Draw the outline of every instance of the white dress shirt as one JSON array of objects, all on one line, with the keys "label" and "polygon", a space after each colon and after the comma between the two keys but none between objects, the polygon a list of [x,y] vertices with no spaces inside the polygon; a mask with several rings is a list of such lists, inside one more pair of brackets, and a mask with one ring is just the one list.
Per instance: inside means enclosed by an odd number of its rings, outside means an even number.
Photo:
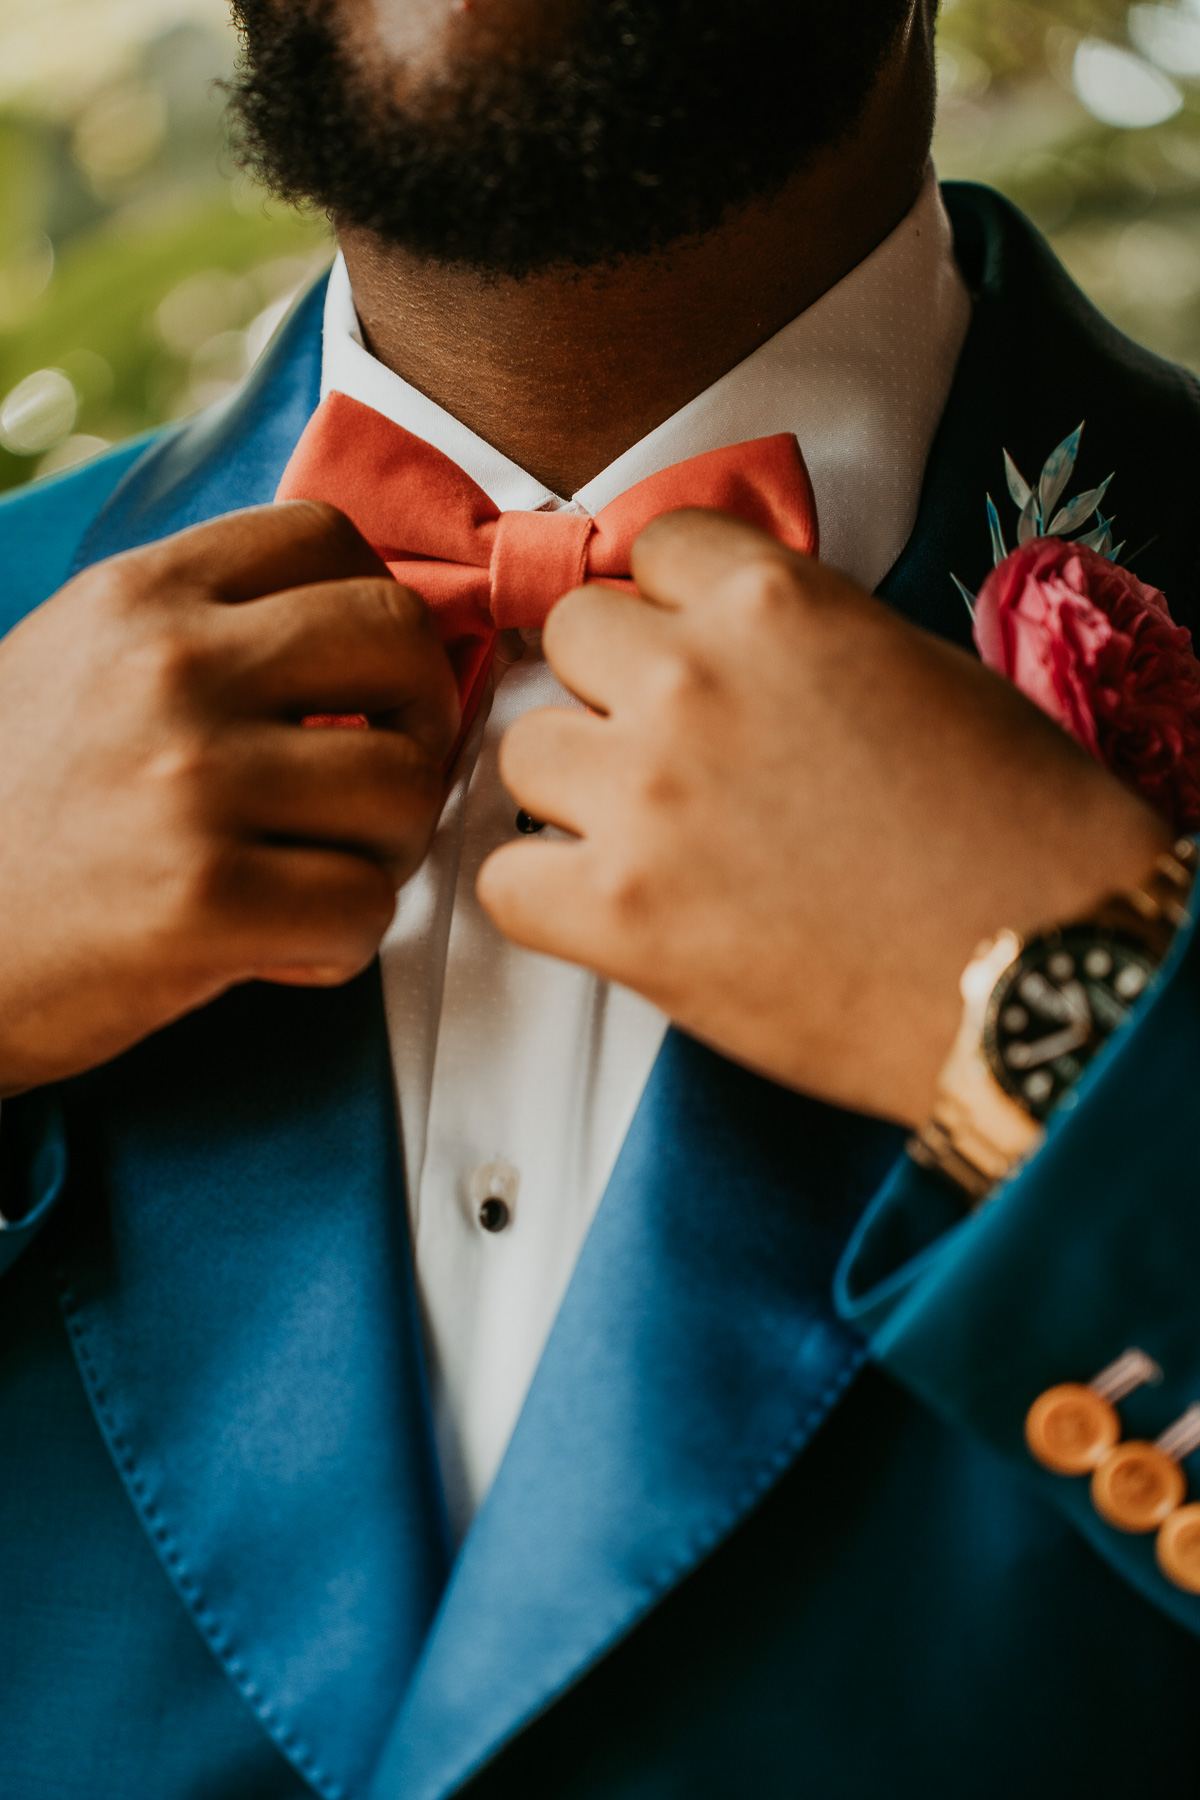
[{"label": "white dress shirt", "polygon": [[[493,929],[475,898],[475,877],[487,853],[516,836],[516,807],[498,779],[497,750],[506,726],[531,706],[574,705],[542,659],[533,633],[522,661],[498,669],[468,741],[428,859],[402,892],[382,950],[383,979],[406,1172],[409,1212],[444,1480],[453,1527],[461,1536],[496,1473],[589,1227],[661,1044],[667,1021],[642,999],[581,969],[511,946]],[[930,444],[941,416],[969,319],[969,299],[954,261],[949,224],[931,171],[916,206],[881,246],[806,312],[564,501],[372,357],[363,346],[344,262],[334,264],[325,315],[322,394],[339,389],[426,439],[459,464],[502,510],[598,509],[642,478],[709,449],[776,432],[795,431],[814,485],[823,557],[873,589],[898,557],[911,530]]]}]

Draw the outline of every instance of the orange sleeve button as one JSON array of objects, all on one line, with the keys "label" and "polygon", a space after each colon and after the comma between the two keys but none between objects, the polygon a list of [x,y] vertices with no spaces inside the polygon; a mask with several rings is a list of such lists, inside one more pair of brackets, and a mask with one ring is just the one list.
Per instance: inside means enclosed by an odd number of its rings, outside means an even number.
[{"label": "orange sleeve button", "polygon": [[1109,1451],[1096,1469],[1091,1482],[1091,1499],[1099,1515],[1117,1529],[1131,1533],[1145,1533],[1157,1529],[1180,1504],[1186,1493],[1186,1478],[1177,1461],[1148,1442],[1130,1440]]},{"label": "orange sleeve button", "polygon": [[1096,1469],[1120,1439],[1120,1422],[1114,1406],[1092,1387],[1076,1383],[1063,1383],[1046,1390],[1032,1403],[1025,1420],[1025,1439],[1031,1454],[1043,1466],[1061,1475],[1080,1475]]},{"label": "orange sleeve button", "polygon": [[1192,1503],[1176,1509],[1160,1528],[1156,1544],[1156,1556],[1160,1569],[1175,1585],[1189,1592],[1200,1594],[1200,1504]]}]

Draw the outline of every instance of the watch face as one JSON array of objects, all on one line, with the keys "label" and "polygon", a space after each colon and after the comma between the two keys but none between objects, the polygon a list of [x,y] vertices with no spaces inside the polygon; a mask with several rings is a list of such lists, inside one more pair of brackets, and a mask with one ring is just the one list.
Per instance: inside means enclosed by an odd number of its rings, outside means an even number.
[{"label": "watch face", "polygon": [[1037,1119],[1044,1119],[1118,1024],[1122,1023],[1151,980],[1156,965],[1141,945],[1123,937],[1101,935],[1090,926],[1031,941],[998,984],[989,1001],[983,1032],[983,1052],[996,1079]]}]

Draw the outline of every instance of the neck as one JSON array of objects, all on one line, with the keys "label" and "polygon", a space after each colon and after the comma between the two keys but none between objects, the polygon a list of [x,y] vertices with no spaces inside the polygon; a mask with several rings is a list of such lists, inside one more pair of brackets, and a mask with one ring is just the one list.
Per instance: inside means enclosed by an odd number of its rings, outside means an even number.
[{"label": "neck", "polygon": [[730,217],[717,231],[648,259],[598,271],[548,270],[518,281],[493,278],[463,266],[424,262],[360,229],[339,232],[366,344],[378,359],[560,495],[568,496],[812,304],[874,249],[912,207],[920,188],[927,158],[933,99],[928,41],[916,14],[878,82],[854,136],[800,172],[781,192]]}]

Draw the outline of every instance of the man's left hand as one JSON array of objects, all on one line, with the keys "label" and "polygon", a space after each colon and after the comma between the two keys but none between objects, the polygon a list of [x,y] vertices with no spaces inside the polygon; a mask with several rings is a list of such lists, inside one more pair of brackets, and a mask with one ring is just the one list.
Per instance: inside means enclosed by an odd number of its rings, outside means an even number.
[{"label": "man's left hand", "polygon": [[593,585],[569,593],[546,624],[545,653],[561,680],[594,710],[530,712],[512,726],[502,746],[502,777],[524,809],[577,835],[578,842],[524,840],[496,851],[480,871],[479,897],[509,937],[636,989],[697,1037],[779,1081],[842,1105],[915,1123],[925,1118],[960,1016],[958,979],[978,942],[1005,925],[1022,932],[1084,914],[1111,891],[1135,885],[1172,838],[1164,822],[1013,689],[960,650],[920,630],[831,570],[791,552],[748,525],[709,513],[677,513],[655,521],[634,546],[635,596]]}]

